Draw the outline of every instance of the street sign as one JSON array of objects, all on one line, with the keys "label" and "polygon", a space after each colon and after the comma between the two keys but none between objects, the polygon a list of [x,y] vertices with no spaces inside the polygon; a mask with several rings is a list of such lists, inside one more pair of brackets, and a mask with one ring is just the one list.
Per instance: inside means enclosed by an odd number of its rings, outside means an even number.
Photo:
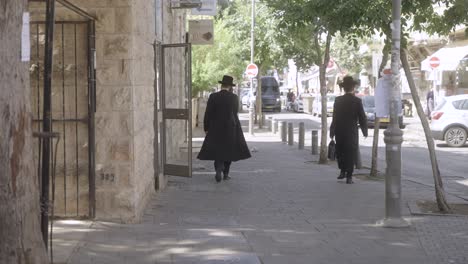
[{"label": "street sign", "polygon": [[327,68],[330,69],[334,67],[334,61],[331,59],[329,59],[329,61],[327,65]]},{"label": "street sign", "polygon": [[190,43],[194,45],[212,45],[214,42],[214,31],[213,20],[190,20],[189,23],[189,29]]},{"label": "street sign", "polygon": [[217,13],[217,0],[201,0],[201,7],[197,8],[193,8],[191,11],[191,15],[198,15],[215,16]]},{"label": "street sign", "polygon": [[254,64],[252,63],[248,65],[246,69],[246,75],[250,78],[254,78],[256,77],[258,73],[258,69],[257,65]]},{"label": "street sign", "polygon": [[429,63],[432,69],[433,69],[437,68],[440,64],[440,59],[437,57],[432,57],[431,59],[430,57]]}]

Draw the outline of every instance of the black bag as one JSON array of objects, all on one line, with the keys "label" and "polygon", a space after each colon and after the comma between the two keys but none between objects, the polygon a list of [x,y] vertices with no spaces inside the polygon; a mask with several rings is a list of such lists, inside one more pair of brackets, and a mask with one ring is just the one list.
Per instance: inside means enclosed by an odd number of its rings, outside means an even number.
[{"label": "black bag", "polygon": [[328,147],[328,159],[332,160],[336,160],[336,149],[335,151],[336,144],[334,140],[332,139],[329,144]]}]

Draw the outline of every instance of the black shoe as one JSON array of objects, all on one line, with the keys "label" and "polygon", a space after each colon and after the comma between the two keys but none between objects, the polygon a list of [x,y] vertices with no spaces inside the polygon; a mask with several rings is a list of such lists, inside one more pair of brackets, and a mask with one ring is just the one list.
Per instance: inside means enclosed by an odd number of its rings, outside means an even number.
[{"label": "black shoe", "polygon": [[344,171],[343,170],[337,178],[338,179],[344,179],[346,176]]},{"label": "black shoe", "polygon": [[352,172],[347,172],[346,175],[346,184],[352,184],[354,183],[352,179]]},{"label": "black shoe", "polygon": [[346,184],[352,184],[354,183],[352,179],[352,173],[347,173],[346,176]]},{"label": "black shoe", "polygon": [[220,182],[222,178],[221,177],[221,171],[216,171],[216,173],[215,178],[216,182]]},{"label": "black shoe", "polygon": [[223,180],[230,180],[231,178],[229,175],[225,174],[224,175]]}]

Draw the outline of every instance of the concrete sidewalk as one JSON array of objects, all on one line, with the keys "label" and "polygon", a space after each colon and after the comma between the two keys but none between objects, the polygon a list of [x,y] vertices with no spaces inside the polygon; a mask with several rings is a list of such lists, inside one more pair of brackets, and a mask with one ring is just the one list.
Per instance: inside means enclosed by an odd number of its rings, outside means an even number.
[{"label": "concrete sidewalk", "polygon": [[[192,179],[172,177],[167,188],[156,195],[148,207],[142,223],[129,225],[100,222],[95,222],[84,231],[85,235],[75,242],[71,255],[62,260],[68,263],[125,264],[136,263],[238,263],[253,264],[338,263],[363,264],[385,263],[406,264],[431,263],[436,264],[447,263],[468,264],[468,217],[411,216],[408,207],[404,206],[404,213],[412,224],[408,229],[386,229],[374,224],[384,216],[384,183],[380,181],[367,181],[356,179],[352,186],[336,180],[337,172],[335,165],[318,165],[308,151],[297,150],[297,146],[290,147],[279,142],[279,136],[266,132],[247,137],[249,147],[257,150],[249,160],[233,163],[230,182],[215,183],[212,162],[195,161],[196,170]],[[404,185],[404,191],[406,201],[424,198],[433,200],[433,190],[417,185]],[[68,233],[63,231],[55,236],[58,241],[68,241],[63,237]]]}]

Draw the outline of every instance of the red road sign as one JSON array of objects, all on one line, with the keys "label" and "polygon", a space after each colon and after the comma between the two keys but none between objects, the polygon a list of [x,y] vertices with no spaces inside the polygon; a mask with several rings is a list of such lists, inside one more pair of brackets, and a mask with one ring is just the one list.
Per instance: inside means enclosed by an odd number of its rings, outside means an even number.
[{"label": "red road sign", "polygon": [[327,65],[327,69],[328,67],[329,69],[334,67],[334,61],[331,59],[329,59],[329,61]]},{"label": "red road sign", "polygon": [[246,69],[246,73],[249,78],[253,78],[257,76],[258,72],[258,67],[254,64],[252,63],[248,65]]},{"label": "red road sign", "polygon": [[432,69],[433,69],[437,68],[440,64],[440,59],[437,57],[432,57],[431,59],[430,57],[429,63]]}]

